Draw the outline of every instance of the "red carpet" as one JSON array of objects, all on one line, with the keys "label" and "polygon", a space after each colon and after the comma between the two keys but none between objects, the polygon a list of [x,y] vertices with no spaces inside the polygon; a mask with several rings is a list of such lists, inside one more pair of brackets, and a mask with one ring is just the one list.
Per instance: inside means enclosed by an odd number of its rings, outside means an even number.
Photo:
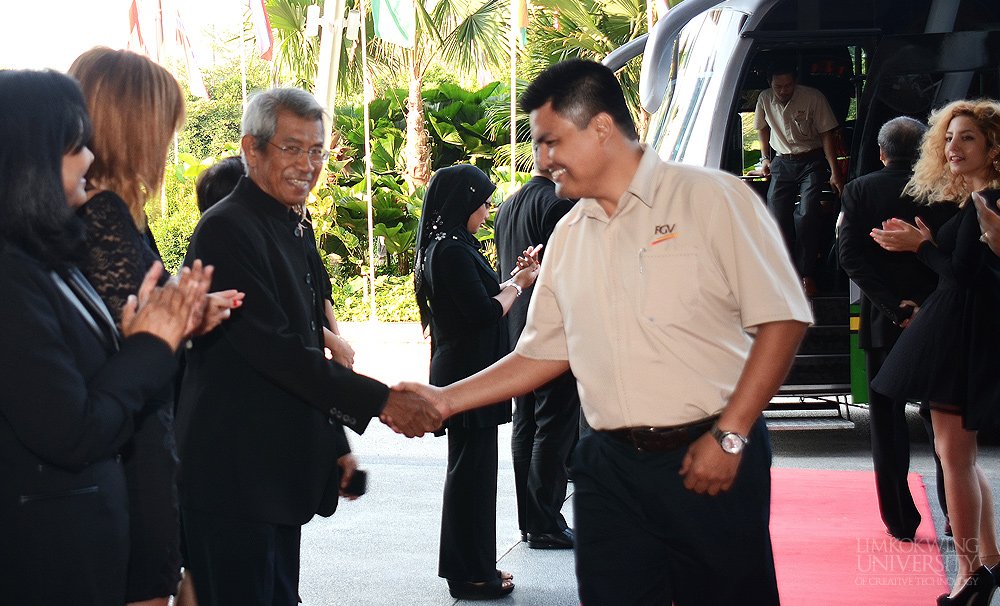
[{"label": "red carpet", "polygon": [[783,606],[895,606],[932,605],[938,595],[949,590],[922,479],[916,474],[910,474],[909,484],[922,521],[913,543],[899,542],[886,535],[878,511],[873,474],[869,472],[813,470],[774,468],[772,472],[772,504],[771,529],[780,599]]}]

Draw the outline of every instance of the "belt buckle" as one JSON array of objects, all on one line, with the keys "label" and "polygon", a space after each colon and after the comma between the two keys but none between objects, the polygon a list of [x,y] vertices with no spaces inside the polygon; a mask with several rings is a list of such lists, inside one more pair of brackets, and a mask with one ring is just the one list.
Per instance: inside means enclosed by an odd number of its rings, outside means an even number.
[{"label": "belt buckle", "polygon": [[631,432],[632,443],[637,452],[653,452],[648,449],[644,448],[640,445],[640,440],[637,436],[643,436],[651,438],[656,434],[656,427],[647,427],[640,429],[636,429]]}]

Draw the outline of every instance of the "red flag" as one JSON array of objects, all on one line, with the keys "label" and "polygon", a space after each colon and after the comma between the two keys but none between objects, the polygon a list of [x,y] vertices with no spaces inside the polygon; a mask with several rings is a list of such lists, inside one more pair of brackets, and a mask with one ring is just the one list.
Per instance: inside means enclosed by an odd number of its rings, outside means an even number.
[{"label": "red flag", "polygon": [[142,36],[139,17],[138,0],[132,0],[129,9],[129,38],[127,48],[133,51],[148,55],[145,43]]},{"label": "red flag", "polygon": [[268,61],[272,60],[274,43],[273,34],[265,4],[265,0],[248,0],[255,33],[261,58]]}]

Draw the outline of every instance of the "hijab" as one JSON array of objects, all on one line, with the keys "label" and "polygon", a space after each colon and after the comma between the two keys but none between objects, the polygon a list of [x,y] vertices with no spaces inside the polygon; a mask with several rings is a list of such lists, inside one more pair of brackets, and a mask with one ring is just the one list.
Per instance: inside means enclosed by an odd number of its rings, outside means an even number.
[{"label": "hijab", "polygon": [[429,183],[424,198],[416,245],[416,259],[414,271],[414,285],[423,328],[429,325],[430,310],[427,302],[430,294],[430,281],[427,271],[437,243],[446,238],[453,238],[479,251],[479,243],[468,230],[467,223],[471,214],[488,201],[496,187],[484,172],[472,165],[461,164],[437,170]]}]

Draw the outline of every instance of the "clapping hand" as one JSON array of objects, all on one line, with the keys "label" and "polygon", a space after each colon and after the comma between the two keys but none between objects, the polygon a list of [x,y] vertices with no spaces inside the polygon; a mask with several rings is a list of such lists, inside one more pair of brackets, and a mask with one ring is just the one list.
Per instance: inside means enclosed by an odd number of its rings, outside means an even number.
[{"label": "clapping hand", "polygon": [[537,270],[540,263],[540,255],[545,244],[539,244],[534,246],[529,246],[517,259],[515,267],[511,270],[510,275],[514,276],[524,269],[529,269],[533,268]]},{"label": "clapping hand", "polygon": [[190,334],[194,336],[200,336],[208,333],[230,317],[232,309],[241,307],[246,294],[234,289],[230,289],[206,294],[201,320],[197,325],[192,325]]},{"label": "clapping hand", "polygon": [[976,209],[977,217],[982,234],[980,240],[988,245],[995,255],[1000,256],[1000,201],[990,204],[986,198],[976,191],[972,196]]},{"label": "clapping hand", "polygon": [[896,218],[883,221],[882,229],[874,228],[869,235],[883,248],[893,252],[916,252],[924,241],[933,240],[930,228],[917,216],[915,226]]},{"label": "clapping hand", "polygon": [[195,319],[200,322],[203,314],[205,297],[211,281],[212,266],[203,266],[200,261],[195,261],[191,267],[182,269],[177,280],[168,281],[162,288],[156,286],[163,269],[159,262],[153,264],[143,280],[137,295],[130,295],[122,311],[121,329],[125,338],[145,331],[163,340],[175,351],[189,333],[188,326]]}]

